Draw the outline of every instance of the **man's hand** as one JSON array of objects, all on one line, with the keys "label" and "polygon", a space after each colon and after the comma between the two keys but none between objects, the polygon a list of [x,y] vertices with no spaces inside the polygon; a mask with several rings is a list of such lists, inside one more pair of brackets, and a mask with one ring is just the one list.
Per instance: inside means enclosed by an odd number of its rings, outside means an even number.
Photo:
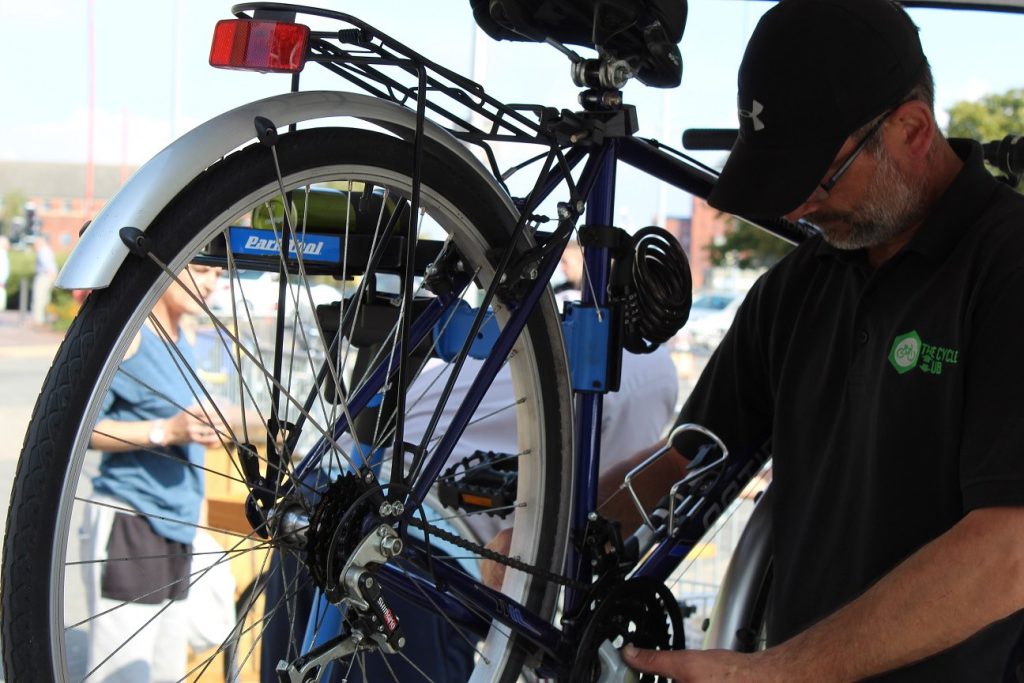
[{"label": "man's hand", "polygon": [[[642,523],[642,518],[627,490],[620,488],[628,472],[645,461],[651,455],[666,445],[664,439],[616,464],[601,474],[598,487],[598,510],[604,517],[620,523],[623,537],[627,537]],[[646,510],[650,511],[658,500],[667,494],[672,484],[686,475],[688,460],[673,449],[634,478],[634,486]]]},{"label": "man's hand", "polygon": [[643,650],[627,645],[622,650],[623,661],[638,672],[656,674],[670,678],[677,683],[700,683],[726,681],[730,683],[768,683],[785,680],[773,671],[770,662],[761,654],[747,654],[724,650],[695,651],[691,650],[667,651]]},{"label": "man's hand", "polygon": [[[481,580],[487,587],[500,591],[507,566],[486,558],[481,564]],[[511,542],[512,528],[501,530],[485,547],[491,550],[508,556]]]},{"label": "man's hand", "polygon": [[194,405],[166,420],[165,427],[166,434],[165,445],[181,445],[191,443],[196,443],[206,447],[221,445],[221,439],[229,440],[227,429],[222,425],[215,412],[209,411],[210,417],[215,423],[208,422],[202,408],[198,405]]}]

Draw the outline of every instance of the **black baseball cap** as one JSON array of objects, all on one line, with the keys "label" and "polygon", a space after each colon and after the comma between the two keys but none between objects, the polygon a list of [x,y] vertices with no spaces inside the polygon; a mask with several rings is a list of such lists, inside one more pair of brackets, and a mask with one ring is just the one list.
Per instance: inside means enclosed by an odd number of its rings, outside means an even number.
[{"label": "black baseball cap", "polygon": [[856,130],[901,101],[915,85],[926,64],[917,29],[901,8],[889,0],[782,0],[764,15],[753,32],[740,67],[738,81],[739,136],[708,200],[713,207],[735,214],[757,218],[776,217],[792,211],[812,194],[847,139]]}]

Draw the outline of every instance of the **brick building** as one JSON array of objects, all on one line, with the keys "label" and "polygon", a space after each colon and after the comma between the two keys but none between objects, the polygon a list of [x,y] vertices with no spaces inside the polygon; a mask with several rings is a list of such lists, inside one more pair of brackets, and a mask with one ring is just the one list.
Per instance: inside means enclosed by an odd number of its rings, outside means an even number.
[{"label": "brick building", "polygon": [[723,237],[731,222],[731,216],[723,214],[711,207],[702,199],[694,197],[692,203],[691,218],[682,218],[668,217],[666,229],[678,238],[690,262],[694,290],[699,290],[705,287],[705,283],[710,280],[711,264],[707,248],[713,241]]},{"label": "brick building", "polygon": [[111,165],[98,165],[94,167],[94,195],[91,203],[86,200],[86,166],[82,164],[0,161],[0,198],[14,192],[24,195],[28,201],[34,204],[41,231],[46,235],[55,251],[67,252],[76,244],[83,224],[94,216],[107,200],[113,196],[134,169]]},{"label": "brick building", "polygon": [[[36,213],[41,222],[41,231],[46,234],[55,251],[68,252],[77,242],[82,225],[93,217],[108,199],[112,197],[135,169],[112,165],[96,165],[94,177],[94,199],[89,207],[85,198],[86,168],[84,164],[72,164],[0,161],[0,198],[12,192],[21,193],[36,206]],[[708,206],[704,200],[693,197],[691,218],[669,217],[666,221],[666,229],[677,237],[690,261],[695,290],[700,290],[710,278],[711,266],[706,247],[714,240],[723,236],[730,224],[731,218]]]}]

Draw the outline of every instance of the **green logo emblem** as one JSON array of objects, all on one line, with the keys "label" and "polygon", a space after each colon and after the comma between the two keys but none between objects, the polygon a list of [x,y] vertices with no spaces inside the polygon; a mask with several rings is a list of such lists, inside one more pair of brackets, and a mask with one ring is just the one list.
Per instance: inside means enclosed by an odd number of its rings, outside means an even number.
[{"label": "green logo emblem", "polygon": [[889,362],[900,375],[904,374],[916,368],[927,374],[940,375],[946,367],[958,365],[959,359],[959,352],[956,348],[942,347],[923,342],[915,330],[895,337],[888,358]]},{"label": "green logo emblem", "polygon": [[915,330],[898,336],[895,339],[889,355],[889,361],[899,374],[903,374],[915,368],[917,365],[921,350],[922,342]]}]

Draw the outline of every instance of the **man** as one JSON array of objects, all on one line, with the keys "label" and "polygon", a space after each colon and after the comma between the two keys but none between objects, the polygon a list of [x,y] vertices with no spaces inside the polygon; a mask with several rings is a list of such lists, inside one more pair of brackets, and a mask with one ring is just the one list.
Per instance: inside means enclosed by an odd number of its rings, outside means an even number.
[{"label": "man", "polygon": [[47,314],[47,309],[58,270],[53,252],[45,235],[39,234],[33,241],[33,247],[36,255],[35,262],[35,272],[32,285],[32,298],[31,307],[33,322],[38,325],[46,324]]},{"label": "man", "polygon": [[623,651],[628,665],[683,681],[855,681],[1023,681],[1020,648],[1024,583],[1024,373],[1015,359],[1024,342],[1024,318],[1016,313],[1024,296],[1024,198],[987,175],[977,143],[943,139],[933,117],[931,76],[914,26],[900,8],[886,0],[781,0],[755,28],[739,72],[740,135],[709,202],[721,210],[755,217],[781,215],[818,224],[822,235],[802,244],[755,285],[679,418],[704,424],[722,436],[732,452],[750,451],[771,439],[775,471],[773,506],[774,569],[767,650],[757,653]]},{"label": "man", "polygon": [[193,264],[180,277],[183,286],[174,283],[162,296],[119,367],[90,440],[91,447],[103,452],[98,474],[93,480],[93,493],[88,499],[82,533],[83,570],[89,614],[89,680],[140,683],[183,680],[186,670],[186,616],[181,602],[189,593],[191,550],[203,502],[205,449],[229,439],[230,430],[197,404],[203,396],[195,380],[180,368],[182,361],[195,368],[192,333],[186,316],[202,312],[197,299],[208,297],[216,283],[221,269]]}]

